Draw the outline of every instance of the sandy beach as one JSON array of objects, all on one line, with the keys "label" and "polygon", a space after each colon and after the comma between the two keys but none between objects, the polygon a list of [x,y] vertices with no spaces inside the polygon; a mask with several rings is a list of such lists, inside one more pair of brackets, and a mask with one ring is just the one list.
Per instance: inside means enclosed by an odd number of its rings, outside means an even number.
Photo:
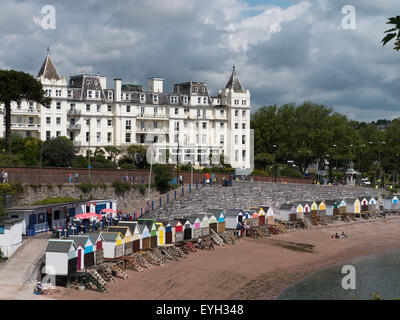
[{"label": "sandy beach", "polygon": [[[200,251],[190,254],[188,258],[177,262],[170,262],[165,266],[148,269],[140,273],[128,270],[128,280],[117,279],[117,283],[108,283],[110,292],[106,294],[89,291],[80,292],[74,289],[57,288],[58,293],[47,297],[51,299],[102,299],[109,300],[132,299],[136,300],[179,299],[199,300],[208,299],[275,299],[289,286],[308,275],[322,268],[357,257],[364,256],[400,247],[400,217],[389,217],[385,219],[368,220],[332,225],[309,230],[300,230],[262,239],[243,239],[238,244],[216,247],[214,251]],[[347,239],[333,240],[330,236],[336,232],[340,233],[343,231],[348,235]]]}]

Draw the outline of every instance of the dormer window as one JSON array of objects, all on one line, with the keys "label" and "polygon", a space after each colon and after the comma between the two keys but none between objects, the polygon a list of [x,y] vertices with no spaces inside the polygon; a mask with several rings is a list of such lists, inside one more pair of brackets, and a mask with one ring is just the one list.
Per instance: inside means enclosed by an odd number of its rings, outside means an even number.
[{"label": "dormer window", "polygon": [[195,92],[198,92],[198,87],[193,88],[195,89]]},{"label": "dormer window", "polygon": [[202,103],[201,102],[201,97],[198,97],[198,104]]},{"label": "dormer window", "polygon": [[87,92],[87,96],[88,98],[92,98],[92,90],[88,90]]},{"label": "dormer window", "polygon": [[208,98],[207,97],[203,97],[203,103],[206,104],[207,104],[208,100]]},{"label": "dormer window", "polygon": [[153,103],[157,103],[158,101],[158,95],[155,95],[154,93],[153,98]]},{"label": "dormer window", "polygon": [[108,99],[111,100],[113,99],[113,93],[114,92],[110,91],[108,93]]},{"label": "dormer window", "polygon": [[205,87],[202,87],[202,92],[205,92]]},{"label": "dormer window", "polygon": [[183,103],[186,104],[188,103],[188,97],[187,96],[183,96]]},{"label": "dormer window", "polygon": [[140,102],[143,103],[145,102],[145,94],[140,94]]},{"label": "dormer window", "polygon": [[178,97],[176,96],[171,96],[170,99],[170,103],[173,104],[177,104],[178,102]]}]

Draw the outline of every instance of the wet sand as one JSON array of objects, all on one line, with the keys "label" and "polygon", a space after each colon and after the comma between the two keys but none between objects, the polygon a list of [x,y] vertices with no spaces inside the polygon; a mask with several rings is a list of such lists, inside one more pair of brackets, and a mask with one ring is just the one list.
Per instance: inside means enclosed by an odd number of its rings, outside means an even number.
[{"label": "wet sand", "polygon": [[[189,258],[175,262],[169,262],[166,266],[147,269],[140,273],[128,270],[128,280],[118,279],[116,283],[110,282],[107,286],[110,292],[106,294],[90,291],[79,291],[75,289],[58,288],[59,293],[49,296],[50,299],[93,299],[118,300],[122,299],[171,300],[187,299],[192,300],[215,299],[276,299],[283,290],[308,275],[322,268],[357,257],[364,256],[400,247],[400,217],[389,217],[385,219],[367,220],[323,226],[309,230],[299,230],[261,239],[244,239],[235,245],[216,246],[214,251],[204,250],[189,254]],[[337,232],[341,234],[343,230],[350,238],[335,240],[329,237]]]}]

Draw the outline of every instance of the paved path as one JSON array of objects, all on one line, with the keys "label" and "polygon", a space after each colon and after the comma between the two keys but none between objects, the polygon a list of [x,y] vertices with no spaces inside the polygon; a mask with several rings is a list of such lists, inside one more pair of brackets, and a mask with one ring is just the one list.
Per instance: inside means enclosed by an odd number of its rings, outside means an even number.
[{"label": "paved path", "polygon": [[31,238],[18,249],[16,253],[4,263],[0,263],[0,299],[39,299],[33,293],[34,286],[36,285],[36,273],[33,274],[36,264],[43,255],[48,242],[48,239],[40,238]]}]

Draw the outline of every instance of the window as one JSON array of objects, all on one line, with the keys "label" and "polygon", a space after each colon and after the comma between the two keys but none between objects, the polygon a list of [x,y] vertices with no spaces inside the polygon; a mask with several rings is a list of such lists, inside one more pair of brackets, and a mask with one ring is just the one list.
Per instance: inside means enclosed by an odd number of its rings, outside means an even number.
[{"label": "window", "polygon": [[179,109],[177,108],[176,107],[174,111],[176,116],[177,114],[178,116]]},{"label": "window", "polygon": [[140,94],[140,102],[143,103],[145,102],[145,94]]},{"label": "window", "polygon": [[188,122],[186,121],[184,121],[184,128],[187,128],[188,126]]},{"label": "window", "polygon": [[89,132],[86,132],[86,142],[89,142]]},{"label": "window", "polygon": [[89,112],[90,112],[90,104],[86,104],[86,111]]},{"label": "window", "polygon": [[107,142],[110,143],[112,142],[112,134],[113,133],[109,132],[107,134]]},{"label": "window", "polygon": [[242,100],[242,105],[246,105],[247,103],[247,101],[246,100]]},{"label": "window", "polygon": [[145,112],[145,107],[141,107],[141,112],[140,112],[142,116]]},{"label": "window", "polygon": [[110,91],[108,93],[108,99],[111,100],[113,99],[113,93],[114,92]]},{"label": "window", "polygon": [[100,96],[100,94],[99,90],[95,90],[94,92],[95,94],[95,98],[97,98],[97,100]]},{"label": "window", "polygon": [[239,144],[238,143],[238,135],[235,135],[235,145]]},{"label": "window", "polygon": [[56,90],[56,95],[57,97],[61,97],[61,90],[59,89]]},{"label": "window", "polygon": [[101,141],[101,132],[97,132],[96,135],[96,139],[99,144]]},{"label": "window", "polygon": [[239,155],[239,154],[238,150],[235,150],[235,161],[238,161]]},{"label": "window", "polygon": [[195,92],[198,92],[198,87],[193,88],[195,89]]},{"label": "window", "polygon": [[199,128],[199,122],[196,122],[196,128]]},{"label": "window", "polygon": [[174,124],[174,131],[179,131],[179,121],[175,121]]},{"label": "window", "polygon": [[246,123],[242,123],[242,129],[246,129]]},{"label": "window", "polygon": [[101,112],[101,105],[97,105],[97,112]]},{"label": "window", "polygon": [[153,128],[158,128],[158,123],[159,122],[155,121],[153,123]]},{"label": "window", "polygon": [[60,137],[61,135],[61,131],[56,131],[56,137]]},{"label": "window", "polygon": [[49,140],[51,137],[51,132],[50,131],[46,131],[46,140]]},{"label": "window", "polygon": [[220,144],[224,144],[224,135],[220,135]]},{"label": "window", "polygon": [[177,143],[178,143],[179,139],[179,134],[175,134],[174,137],[174,142]]},{"label": "window", "polygon": [[203,87],[201,88],[202,92],[205,92],[205,87]]},{"label": "window", "polygon": [[206,109],[203,109],[203,118],[206,118]]},{"label": "window", "polygon": [[126,120],[126,130],[131,130],[131,120]]},{"label": "window", "polygon": [[239,105],[239,99],[234,99],[234,105]]},{"label": "window", "polygon": [[58,117],[56,119],[56,125],[60,125],[61,123],[61,119],[62,118]]},{"label": "window", "polygon": [[110,112],[112,112],[112,106],[110,105],[107,106],[107,111]]},{"label": "window", "polygon": [[101,125],[101,119],[96,119],[97,127],[100,127]]},{"label": "window", "polygon": [[246,110],[243,110],[242,113],[242,117],[246,117]]},{"label": "window", "polygon": [[222,121],[220,124],[220,128],[224,128],[224,123]]},{"label": "window", "polygon": [[235,129],[238,129],[239,125],[238,127],[238,123],[235,123]]},{"label": "window", "polygon": [[201,110],[199,109],[197,109],[197,117],[200,117],[201,114]]},{"label": "window", "polygon": [[235,110],[235,115],[237,118],[239,111],[238,110]]},{"label": "window", "polygon": [[244,149],[242,152],[242,160],[245,161],[246,159],[246,152]]},{"label": "window", "polygon": [[158,113],[158,107],[154,107],[154,115],[156,116]]},{"label": "window", "polygon": [[131,107],[132,106],[128,105],[126,107],[126,112],[129,113],[131,112]]},{"label": "window", "polygon": [[46,117],[46,124],[51,124],[51,118],[50,117]]},{"label": "window", "polygon": [[246,136],[244,135],[242,135],[242,144],[245,145],[246,143]]},{"label": "window", "polygon": [[107,119],[107,124],[108,126],[112,126],[112,119]]},{"label": "window", "polygon": [[189,141],[188,142],[188,137],[185,133],[184,136],[184,142],[186,145]]},{"label": "window", "polygon": [[145,127],[145,122],[143,121],[141,121],[141,129],[144,129]]},{"label": "window", "polygon": [[207,104],[208,100],[208,98],[206,97],[203,98],[203,103],[206,104]]},{"label": "window", "polygon": [[143,134],[141,135],[140,136],[140,143],[144,143],[145,141],[145,135]]},{"label": "window", "polygon": [[157,103],[158,101],[158,95],[153,95],[153,103]]},{"label": "window", "polygon": [[198,97],[198,104],[202,103],[201,102],[201,97]]},{"label": "window", "polygon": [[204,134],[202,136],[202,144],[206,144],[207,142],[207,136],[208,135]]},{"label": "window", "polygon": [[86,125],[89,126],[90,126],[90,119],[86,119]]},{"label": "window", "polygon": [[171,96],[170,99],[170,103],[175,104],[179,103],[178,102],[178,97],[176,96]]},{"label": "window", "polygon": [[92,90],[87,90],[87,96],[88,98],[92,98]]},{"label": "window", "polygon": [[205,122],[202,123],[202,128],[205,129],[207,128],[207,123]]},{"label": "window", "polygon": [[183,98],[183,103],[186,104],[188,103],[188,98],[189,97],[185,96]]},{"label": "window", "polygon": [[70,90],[68,90],[68,98],[71,98],[72,96],[72,91]]},{"label": "window", "polygon": [[29,120],[29,124],[34,124],[34,118],[33,117],[29,117],[29,118],[28,122]]},{"label": "window", "polygon": [[61,102],[57,102],[56,104],[56,108],[57,110],[61,110]]},{"label": "window", "polygon": [[196,143],[199,144],[199,136],[200,135],[196,134]]}]

